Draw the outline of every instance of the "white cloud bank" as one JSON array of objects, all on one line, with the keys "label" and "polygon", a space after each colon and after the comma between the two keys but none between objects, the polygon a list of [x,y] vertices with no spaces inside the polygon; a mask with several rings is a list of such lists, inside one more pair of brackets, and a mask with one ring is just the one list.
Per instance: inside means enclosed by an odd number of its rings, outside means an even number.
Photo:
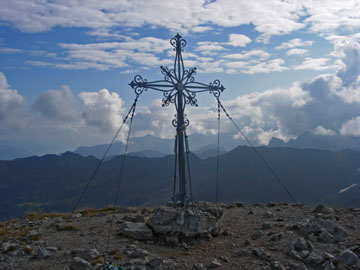
[{"label": "white cloud bank", "polygon": [[10,24],[24,32],[40,32],[47,31],[55,27],[84,27],[90,29],[89,34],[105,38],[112,37],[117,39],[123,37],[115,29],[119,27],[142,27],[146,25],[153,27],[165,27],[173,32],[178,31],[184,33],[192,31],[196,33],[212,30],[214,26],[227,27],[234,27],[246,24],[253,24],[255,28],[260,34],[258,40],[266,42],[271,36],[287,34],[308,26],[312,31],[321,35],[334,35],[338,29],[358,29],[360,25],[359,3],[355,1],[321,0],[317,1],[307,0],[284,1],[280,0],[260,0],[256,1],[238,0],[220,0],[214,1],[200,0],[166,1],[160,0],[146,1],[120,0],[116,1],[112,0],[94,1],[90,0],[72,1],[54,0],[50,1],[42,0],[0,0],[0,20]]},{"label": "white cloud bank", "polygon": [[[272,137],[276,137],[286,140],[297,136],[306,131],[312,131],[316,134],[331,136],[337,134],[343,135],[360,136],[360,113],[359,109],[360,101],[360,71],[358,63],[360,63],[360,45],[354,41],[347,41],[335,46],[335,55],[339,57],[338,61],[341,68],[335,73],[320,75],[306,82],[294,82],[289,89],[271,89],[261,92],[248,94],[223,103],[233,118],[254,143],[267,144]],[[57,90],[50,90],[40,95],[31,106],[32,110],[26,113],[25,98],[15,90],[11,90],[4,75],[0,73],[0,112],[1,130],[7,130],[8,137],[15,133],[14,129],[20,127],[24,129],[24,134],[35,134],[40,131],[47,135],[48,140],[52,139],[49,134],[66,134],[67,138],[73,138],[79,144],[82,139],[105,135],[107,140],[120,124],[126,111],[125,107],[129,107],[117,93],[103,89],[96,92],[82,92],[75,98],[70,90],[66,85]],[[170,138],[174,132],[169,120],[169,116],[174,115],[173,106],[162,108],[160,103],[157,99],[150,107],[141,109],[136,115],[133,134],[139,136],[147,134]],[[192,108],[188,107],[186,112],[191,122],[189,132],[195,133],[212,134],[216,131],[216,110],[212,108]],[[235,132],[229,121],[223,121],[222,127],[224,132]],[[23,123],[15,126],[14,123]]]},{"label": "white cloud bank", "polygon": [[[336,73],[320,75],[304,83],[296,82],[288,89],[272,89],[261,92],[245,95],[224,103],[235,120],[243,129],[246,134],[258,143],[267,144],[272,137],[276,137],[285,140],[295,137],[306,131],[311,131],[315,134],[326,136],[343,135],[360,136],[360,113],[359,109],[360,103],[360,69],[358,64],[360,60],[360,45],[354,41],[347,41],[335,46],[335,53],[339,58],[340,69]],[[307,59],[305,64],[319,70],[326,69],[326,58],[315,61]],[[223,125],[225,131],[235,130],[228,124]],[[207,120],[210,124],[210,119],[206,118],[202,120],[202,126],[206,127]],[[243,62],[239,61],[237,68],[242,67]]]},{"label": "white cloud bank", "polygon": [[8,127],[15,129],[20,129],[23,125],[22,113],[26,106],[26,102],[24,97],[19,94],[17,90],[11,89],[4,74],[0,72],[0,130],[4,129]]}]

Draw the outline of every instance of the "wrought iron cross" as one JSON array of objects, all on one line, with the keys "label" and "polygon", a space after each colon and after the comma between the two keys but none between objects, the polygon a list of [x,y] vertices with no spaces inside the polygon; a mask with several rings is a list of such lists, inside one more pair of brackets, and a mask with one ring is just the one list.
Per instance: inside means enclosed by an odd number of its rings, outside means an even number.
[{"label": "wrought iron cross", "polygon": [[[187,137],[186,132],[186,127],[190,124],[184,113],[186,104],[194,106],[198,106],[196,94],[202,92],[208,92],[213,95],[218,99],[221,93],[225,89],[219,80],[215,80],[211,83],[207,84],[196,82],[193,76],[196,74],[196,67],[185,70],[182,55],[183,48],[186,46],[186,41],[178,34],[169,41],[176,52],[173,70],[163,66],[159,67],[165,79],[149,82],[137,74],[129,85],[133,88],[137,96],[150,89],[162,92],[164,97],[162,100],[162,107],[167,106],[171,103],[175,103],[176,113],[175,118],[172,122],[173,126],[176,127],[175,152],[175,171],[178,162],[179,170],[179,185],[178,192],[173,198],[174,203],[178,203],[183,206],[186,204],[190,197],[187,191],[185,168],[185,141]],[[174,184],[174,192],[175,190],[175,183]]]}]

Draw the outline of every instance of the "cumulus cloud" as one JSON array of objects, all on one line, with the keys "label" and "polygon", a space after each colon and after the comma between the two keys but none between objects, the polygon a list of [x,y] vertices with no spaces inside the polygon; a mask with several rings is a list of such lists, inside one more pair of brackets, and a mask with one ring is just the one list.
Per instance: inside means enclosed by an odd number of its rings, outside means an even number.
[{"label": "cumulus cloud", "polygon": [[159,137],[164,138],[173,138],[175,134],[175,130],[171,123],[174,118],[176,113],[173,105],[171,104],[168,106],[162,107],[162,103],[161,99],[155,99],[149,106],[145,107],[139,107],[135,117],[133,126],[134,136],[143,136],[148,134]]},{"label": "cumulus cloud", "polygon": [[17,90],[11,89],[4,74],[0,71],[0,120],[1,126],[0,124],[0,129],[6,129],[7,127],[12,128],[19,128],[23,126],[23,121],[22,117],[26,106],[25,98],[19,94]]},{"label": "cumulus cloud", "polygon": [[[43,93],[36,98],[28,109],[26,105],[25,98],[15,90],[10,89],[5,76],[0,71],[0,127],[1,133],[0,140],[1,144],[8,143],[17,145],[26,149],[33,148],[35,153],[45,153],[49,151],[63,151],[66,149],[73,150],[80,145],[96,144],[100,142],[106,142],[110,140],[123,121],[123,117],[125,113],[125,105],[123,100],[117,93],[109,91],[105,89],[93,92],[81,92],[78,96],[74,96],[71,89],[65,85],[56,90],[49,90]],[[129,126],[125,125],[117,140],[123,141]]]},{"label": "cumulus cloud", "polygon": [[341,44],[337,44],[335,49],[337,54],[342,60],[343,66],[336,75],[341,78],[344,85],[348,87],[352,85],[357,82],[358,77],[360,73],[360,46],[358,42],[352,41],[346,41]]},{"label": "cumulus cloud", "polygon": [[356,136],[360,136],[360,116],[359,116],[345,122],[342,126],[340,130],[340,134],[343,135]]},{"label": "cumulus cloud", "polygon": [[313,134],[317,135],[328,136],[336,136],[337,134],[337,132],[331,129],[327,129],[321,126],[317,126],[316,128],[312,130]]},{"label": "cumulus cloud", "polygon": [[[257,144],[267,144],[272,137],[276,137],[286,141],[299,135],[306,131],[311,131],[315,134],[325,136],[333,136],[337,134],[345,136],[360,136],[360,115],[359,111],[360,101],[360,71],[355,63],[360,60],[360,48],[356,42],[347,42],[335,47],[336,55],[338,55],[340,64],[337,72],[317,76],[310,80],[303,82],[294,82],[289,89],[271,89],[261,92],[244,95],[230,101],[224,101],[223,103],[233,118],[248,136]],[[209,117],[199,118],[204,128],[211,125],[215,114],[209,114]],[[228,67],[236,70],[246,67],[247,63],[243,61],[232,62]],[[232,128],[226,123],[223,127],[225,132],[229,132]],[[240,138],[241,134],[236,134],[235,138]]]},{"label": "cumulus cloud", "polygon": [[[266,144],[273,137],[288,140],[297,136],[306,131],[312,131],[318,134],[330,136],[336,133],[345,136],[360,136],[359,132],[360,78],[359,80],[360,71],[357,64],[360,60],[360,45],[354,41],[352,42],[343,42],[335,46],[335,54],[338,58],[338,68],[337,72],[319,75],[310,80],[303,82],[294,82],[291,87],[285,89],[277,88],[245,95],[223,102],[228,111],[239,126],[243,127],[245,133],[256,143]],[[110,134],[118,127],[125,112],[125,105],[122,99],[118,94],[105,89],[95,92],[83,92],[77,97],[73,97],[66,88],[54,91],[49,91],[38,97],[32,106],[45,120],[60,119],[62,124],[70,119],[62,110],[67,110],[71,112],[70,108],[60,106],[49,113],[43,103],[49,103],[57,101],[65,103],[69,101],[76,109],[80,125],[76,130],[76,134],[103,133]],[[161,108],[160,101],[156,101],[148,108],[143,108],[137,112],[134,124],[134,131],[137,136],[151,134],[163,137],[172,137],[174,132],[168,117],[174,114],[173,107]],[[187,108],[190,121],[189,131],[196,133],[210,134],[214,133],[214,121],[216,121],[216,110],[207,107],[203,112],[193,108]],[[261,62],[239,61],[219,63],[218,68],[225,67],[231,70],[249,72],[258,72],[285,68],[283,59],[266,59]],[[10,90],[6,80],[3,75],[0,79],[1,92],[10,96],[9,100],[15,100],[16,107],[21,108],[25,100],[14,90]],[[229,123],[223,123],[223,132],[235,132]],[[6,98],[0,98],[0,108],[2,108],[2,101]],[[205,57],[207,61],[214,61],[209,57]],[[326,60],[321,66],[329,65]],[[0,109],[0,113],[4,112]],[[61,128],[60,124],[57,128]]]},{"label": "cumulus cloud", "polygon": [[64,85],[58,90],[49,90],[39,95],[31,106],[34,111],[39,113],[45,118],[57,121],[66,122],[70,122],[79,121],[79,113],[76,107],[77,103],[74,97],[70,88]]},{"label": "cumulus cloud", "polygon": [[84,109],[83,107],[82,114],[83,118],[88,125],[97,127],[106,131],[115,131],[119,126],[122,121],[122,116],[124,112],[124,102],[116,92],[110,93],[107,89],[103,89],[97,92],[83,92],[79,94],[79,97],[84,104]]},{"label": "cumulus cloud", "polygon": [[248,36],[240,34],[230,34],[229,36],[229,40],[228,44],[235,47],[244,47],[249,43],[252,41]]}]

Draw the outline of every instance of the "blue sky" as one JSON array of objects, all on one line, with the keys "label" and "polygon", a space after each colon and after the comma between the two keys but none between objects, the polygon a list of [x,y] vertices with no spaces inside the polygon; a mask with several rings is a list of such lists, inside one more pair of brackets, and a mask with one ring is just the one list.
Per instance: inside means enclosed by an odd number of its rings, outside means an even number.
[{"label": "blue sky", "polygon": [[[88,145],[108,142],[134,98],[134,94],[128,84],[137,73],[150,80],[162,79],[159,65],[171,66],[175,55],[169,41],[178,31],[188,42],[183,54],[186,68],[197,66],[196,80],[206,83],[219,79],[226,88],[221,98],[229,111],[255,144],[267,144],[272,137],[288,140],[306,131],[311,131],[322,136],[360,136],[359,94],[360,54],[359,44],[360,6],[357,1],[286,1],[270,0],[246,1],[236,0],[198,1],[90,1],[0,0],[0,145],[37,148],[39,153],[71,150],[80,145]],[[172,108],[161,109],[160,94],[149,91],[143,94],[140,101],[134,136],[150,134],[167,138],[173,137],[173,131],[171,127]],[[215,102],[210,94],[198,95],[199,108],[187,108],[191,123],[189,133],[213,134],[216,127]],[[223,132],[235,132],[228,122],[223,125]]]}]

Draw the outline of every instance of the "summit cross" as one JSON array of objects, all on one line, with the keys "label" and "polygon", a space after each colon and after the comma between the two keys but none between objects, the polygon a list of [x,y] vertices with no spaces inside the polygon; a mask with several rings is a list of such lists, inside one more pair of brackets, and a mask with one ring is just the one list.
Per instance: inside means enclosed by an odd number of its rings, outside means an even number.
[{"label": "summit cross", "polygon": [[[175,119],[172,120],[172,125],[176,128],[175,145],[175,167],[173,197],[173,203],[185,206],[189,200],[192,200],[191,183],[188,154],[187,157],[188,181],[190,188],[190,194],[188,193],[187,188],[185,156],[185,147],[187,155],[189,151],[186,132],[186,127],[190,124],[184,113],[186,104],[193,106],[198,106],[196,94],[202,92],[208,92],[214,95],[218,101],[220,95],[225,89],[219,80],[214,80],[212,83],[206,84],[195,81],[194,76],[196,73],[196,67],[185,70],[182,55],[183,48],[186,46],[186,42],[178,33],[175,37],[170,39],[170,44],[173,46],[176,53],[173,69],[161,66],[161,72],[164,76],[164,80],[150,81],[143,79],[140,75],[136,75],[129,84],[134,90],[136,95],[138,96],[149,89],[152,89],[163,93],[162,106],[167,106],[171,103],[175,103],[176,112]],[[179,173],[179,186],[176,194],[176,170],[177,165]]]}]

